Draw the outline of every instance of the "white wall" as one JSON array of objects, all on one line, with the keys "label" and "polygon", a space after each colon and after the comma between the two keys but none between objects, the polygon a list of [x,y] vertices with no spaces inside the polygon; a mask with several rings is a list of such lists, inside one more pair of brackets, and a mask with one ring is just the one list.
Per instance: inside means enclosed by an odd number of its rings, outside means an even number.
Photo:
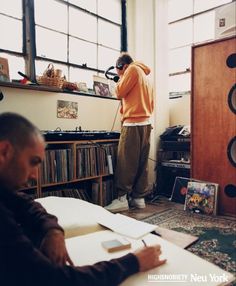
[{"label": "white wall", "polygon": [[[119,104],[118,100],[98,98],[94,97],[82,96],[71,94],[51,92],[44,92],[31,90],[10,88],[6,87],[0,87],[0,89],[5,97],[0,103],[0,112],[10,111],[19,113],[31,120],[40,130],[53,130],[59,127],[63,130],[72,130],[77,127],[81,126],[83,130],[105,130],[110,131],[112,127],[116,112]],[[64,100],[78,102],[78,119],[67,119],[57,118],[57,100]],[[120,130],[120,119],[118,115],[115,123],[114,130]]]},{"label": "white wall", "polygon": [[191,114],[190,110],[191,100],[191,96],[189,95],[183,96],[183,97],[170,100],[169,109],[170,122],[170,126],[179,125],[190,125],[190,114]]},{"label": "white wall", "polygon": [[[167,43],[167,0],[161,0],[157,1],[153,0],[127,0],[127,18],[128,40],[128,51],[134,59],[143,61],[145,64],[149,65],[152,71],[152,80],[154,85],[155,95],[155,109],[153,117],[153,127],[151,139],[151,145],[150,158],[156,160],[156,154],[159,142],[159,136],[169,125],[169,115],[168,92],[168,71],[167,54],[168,50]],[[156,162],[149,160],[149,181],[151,186],[155,182],[156,172],[155,173]]]}]

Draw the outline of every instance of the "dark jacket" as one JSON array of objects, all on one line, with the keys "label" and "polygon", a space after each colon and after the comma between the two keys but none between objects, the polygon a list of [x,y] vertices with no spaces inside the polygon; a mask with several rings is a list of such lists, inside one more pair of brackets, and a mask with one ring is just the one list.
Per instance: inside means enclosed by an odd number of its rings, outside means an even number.
[{"label": "dark jacket", "polygon": [[49,260],[39,249],[40,244],[45,234],[51,229],[63,229],[58,225],[56,217],[47,213],[45,209],[38,203],[34,201],[28,196],[22,193],[14,194],[7,193],[7,191],[0,188],[0,285],[5,286],[61,286],[79,285],[84,286],[101,285],[114,286],[119,284],[125,279],[132,274],[138,272],[138,263],[137,259],[133,254],[129,254],[120,258],[105,262],[101,262],[97,263],[92,266],[76,267],[66,266],[62,267],[58,267],[51,263]]}]

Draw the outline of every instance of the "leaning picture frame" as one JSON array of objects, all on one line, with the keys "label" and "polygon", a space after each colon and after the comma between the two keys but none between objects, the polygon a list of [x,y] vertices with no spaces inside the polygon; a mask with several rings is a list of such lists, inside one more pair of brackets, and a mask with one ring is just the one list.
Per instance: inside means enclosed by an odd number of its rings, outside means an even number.
[{"label": "leaning picture frame", "polygon": [[193,181],[188,183],[186,196],[185,201],[184,210],[189,211],[195,213],[210,215],[215,215],[217,214],[218,192],[219,184],[210,182],[199,181],[195,181],[194,183]]},{"label": "leaning picture frame", "polygon": [[9,82],[10,81],[9,70],[8,60],[9,59],[5,58],[0,57],[0,81],[5,81]]},{"label": "leaning picture frame", "polygon": [[171,201],[183,204],[185,204],[185,200],[187,192],[187,187],[189,182],[192,181],[199,181],[191,178],[177,176],[175,179],[174,185],[173,186],[172,193],[170,199]]},{"label": "leaning picture frame", "polygon": [[210,182],[184,177],[180,177],[176,176],[175,181],[170,199],[170,200],[174,202],[184,204],[184,210],[189,211],[196,213],[200,213],[210,215],[217,215],[218,195],[219,184]]},{"label": "leaning picture frame", "polygon": [[105,78],[97,76],[93,76],[93,86],[95,94],[96,95],[100,96],[109,97],[111,96],[109,88],[108,80]]}]

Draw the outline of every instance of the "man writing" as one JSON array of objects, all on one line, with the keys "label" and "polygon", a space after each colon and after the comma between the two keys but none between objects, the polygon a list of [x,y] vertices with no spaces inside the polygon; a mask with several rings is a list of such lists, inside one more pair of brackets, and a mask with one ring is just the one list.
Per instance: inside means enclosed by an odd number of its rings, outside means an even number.
[{"label": "man writing", "polygon": [[38,168],[44,157],[45,142],[39,131],[35,126],[22,116],[12,113],[4,113],[0,115],[0,233],[0,284],[6,286],[43,286],[61,286],[80,285],[84,286],[101,285],[114,286],[119,284],[129,276],[137,272],[147,270],[162,265],[166,261],[159,258],[161,253],[160,246],[147,247],[137,251],[133,254],[128,254],[120,258],[109,261],[100,262],[90,266],[76,267],[71,260],[67,252],[65,245],[63,229],[58,225],[56,217],[47,213],[45,209],[38,203],[34,201],[28,196],[17,190],[31,179],[37,180]]}]

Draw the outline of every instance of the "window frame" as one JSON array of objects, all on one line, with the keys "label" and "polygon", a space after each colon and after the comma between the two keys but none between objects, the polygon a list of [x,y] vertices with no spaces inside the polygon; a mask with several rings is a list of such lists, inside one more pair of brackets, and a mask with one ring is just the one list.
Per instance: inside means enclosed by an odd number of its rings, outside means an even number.
[{"label": "window frame", "polygon": [[[22,52],[18,52],[0,48],[0,52],[5,53],[10,55],[19,56],[24,60],[25,64],[25,73],[32,81],[36,81],[36,61],[38,60],[47,62],[49,61],[55,64],[59,64],[66,65],[68,69],[73,68],[78,68],[82,70],[94,71],[97,75],[105,72],[106,71],[97,67],[89,67],[83,64],[77,64],[69,61],[68,56],[66,61],[62,61],[44,57],[38,56],[36,53],[36,32],[35,34],[36,26],[34,12],[35,11],[34,0],[22,0],[22,32],[23,40]],[[121,23],[119,24],[90,11],[63,0],[55,0],[68,6],[73,7],[94,16],[97,20],[100,19],[107,22],[120,27],[121,31],[121,37],[120,48],[119,52],[123,51],[127,51],[127,35],[126,12],[126,0],[121,0]],[[102,47],[107,47],[100,44],[99,45],[98,38],[96,44],[97,51],[99,46]],[[112,50],[111,46],[106,48],[108,48]],[[69,34],[66,35],[69,36]]]},{"label": "window frame", "polygon": [[[192,39],[191,43],[185,43],[174,46],[169,46],[169,53],[168,60],[170,60],[170,54],[180,49],[185,48],[192,47],[193,45],[200,44],[206,41],[214,41],[218,38],[212,38],[202,39],[198,42],[195,41],[196,37],[195,35],[196,29],[196,20],[197,18],[213,12],[217,9],[224,6],[228,5],[236,0],[226,0],[225,3],[214,6],[206,9],[207,10],[202,10],[195,12],[194,9],[197,0],[192,0],[193,12],[179,17],[173,20],[169,19],[168,24],[169,32],[174,26],[179,25],[185,21],[192,19],[191,30],[192,28]],[[192,57],[192,53],[191,48],[189,52],[190,59],[189,66],[183,67],[182,65],[180,69],[175,69],[174,71],[169,68],[168,89],[169,87],[169,99],[173,99],[185,96],[186,94],[187,96],[191,95],[191,71]],[[171,90],[171,82],[179,76],[183,77],[189,75],[190,85],[190,90],[183,89],[182,91],[176,90]],[[170,31],[169,34],[170,37]]]}]

